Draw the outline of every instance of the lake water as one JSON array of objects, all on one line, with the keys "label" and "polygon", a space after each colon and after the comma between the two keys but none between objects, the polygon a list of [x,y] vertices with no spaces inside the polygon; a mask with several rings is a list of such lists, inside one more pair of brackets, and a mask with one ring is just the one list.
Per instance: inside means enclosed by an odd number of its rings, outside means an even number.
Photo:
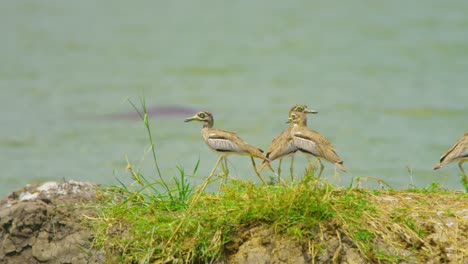
[{"label": "lake water", "polygon": [[[127,182],[125,155],[147,175],[154,175],[144,128],[139,120],[115,118],[112,113],[132,112],[128,97],[138,104],[138,96],[145,96],[149,106],[184,106],[196,110],[210,110],[215,114],[215,127],[237,131],[248,142],[266,150],[273,137],[286,127],[287,111],[292,104],[302,103],[321,112],[309,119],[309,126],[323,134],[333,142],[350,173],[330,178],[340,185],[348,184],[352,176],[377,176],[396,188],[404,188],[412,184],[424,188],[434,181],[449,189],[462,189],[457,166],[453,164],[435,172],[431,170],[441,156],[468,128],[468,1],[324,1],[56,1],[18,1],[0,2],[0,90],[0,124],[1,196],[32,181],[71,179],[92,181],[104,184],[117,184],[116,177]],[[200,157],[200,168],[193,182],[197,183],[208,174],[217,157],[204,144],[199,133],[202,124],[182,122],[187,115],[152,116],[150,121],[163,174],[168,178],[177,174],[176,165],[191,170]],[[231,175],[241,178],[257,180],[247,157],[231,157]],[[304,169],[305,157],[298,155],[295,166],[298,173]],[[334,175],[333,165],[326,163],[325,175]]]}]

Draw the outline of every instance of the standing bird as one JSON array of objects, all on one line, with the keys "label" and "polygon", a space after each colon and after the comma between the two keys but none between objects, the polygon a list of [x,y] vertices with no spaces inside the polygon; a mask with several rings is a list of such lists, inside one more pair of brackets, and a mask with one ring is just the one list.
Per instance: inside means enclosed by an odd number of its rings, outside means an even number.
[{"label": "standing bird", "polygon": [[455,143],[441,158],[439,164],[432,169],[436,170],[447,164],[455,161],[459,161],[458,166],[464,175],[466,176],[466,174],[462,166],[464,162],[468,161],[468,132],[467,132],[458,139]]},{"label": "standing bird", "polygon": [[[267,151],[266,157],[271,161],[275,160],[279,158],[280,160],[278,167],[278,177],[280,177],[281,171],[281,166],[282,158],[287,156],[291,156],[290,171],[291,178],[293,181],[293,173],[294,153],[298,150],[292,141],[291,132],[293,125],[291,122],[288,127],[285,129],[277,136],[273,139],[271,144]],[[291,107],[288,114],[288,118],[293,112],[299,112],[316,114],[318,112],[314,110],[310,109],[305,105],[296,104]],[[267,161],[263,161],[259,167],[259,171],[269,164]],[[306,118],[304,124],[306,127]]]},{"label": "standing bird", "polygon": [[253,158],[259,158],[267,162],[269,161],[263,154],[262,150],[247,143],[243,140],[234,132],[226,131],[213,128],[214,121],[213,116],[210,112],[204,111],[200,111],[192,117],[185,119],[185,122],[195,121],[199,121],[203,123],[203,127],[201,133],[204,140],[208,147],[218,154],[220,155],[214,169],[218,166],[219,162],[223,159],[227,170],[227,161],[226,156],[230,154],[234,154],[250,156],[255,172],[262,182],[266,185],[266,182],[256,169],[256,166]]},{"label": "standing bird", "polygon": [[323,172],[324,166],[321,161],[321,157],[322,158],[332,163],[337,167],[344,172],[348,172],[346,168],[343,166],[343,162],[338,155],[334,146],[324,137],[317,132],[310,129],[306,126],[306,122],[307,118],[305,113],[301,112],[292,112],[288,120],[293,123],[291,131],[291,135],[294,146],[299,150],[307,154],[315,156],[318,160],[320,164],[319,178]]}]

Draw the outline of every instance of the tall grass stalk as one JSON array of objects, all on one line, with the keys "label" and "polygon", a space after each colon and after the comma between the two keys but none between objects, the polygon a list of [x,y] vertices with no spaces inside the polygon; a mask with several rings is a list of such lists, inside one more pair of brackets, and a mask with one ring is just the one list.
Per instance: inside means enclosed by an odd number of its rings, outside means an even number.
[{"label": "tall grass stalk", "polygon": [[162,175],[160,169],[157,159],[156,155],[155,146],[152,136],[150,125],[149,126],[148,114],[144,97],[140,97],[140,101],[143,109],[143,112],[140,111],[133,102],[129,99],[128,100],[129,104],[130,103],[144,123],[146,129],[148,134],[148,138],[150,143],[153,159],[153,160],[160,182],[166,191],[167,195],[169,195],[171,199],[173,198],[169,187]]}]

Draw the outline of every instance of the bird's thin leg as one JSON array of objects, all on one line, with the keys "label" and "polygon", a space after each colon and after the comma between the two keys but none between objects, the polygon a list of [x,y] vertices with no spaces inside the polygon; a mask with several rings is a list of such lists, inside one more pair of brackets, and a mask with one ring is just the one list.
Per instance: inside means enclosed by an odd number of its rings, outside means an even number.
[{"label": "bird's thin leg", "polygon": [[223,174],[225,171],[224,164],[225,163],[221,162],[221,168]]},{"label": "bird's thin leg", "polygon": [[224,162],[225,170],[226,178],[229,174],[229,172],[228,163],[227,156],[224,157]]},{"label": "bird's thin leg", "polygon": [[312,168],[315,176],[315,170],[316,172],[315,166],[310,165],[312,164],[312,163],[308,156],[306,156],[307,165],[306,165],[304,173],[305,173],[304,176],[309,174],[312,171],[310,171]]},{"label": "bird's thin leg", "polygon": [[263,161],[266,162],[268,167],[275,176],[276,174],[276,176],[278,180],[278,184],[283,183],[284,183],[284,182],[281,178],[279,174],[275,171],[271,165],[270,161],[265,161],[267,160]]},{"label": "bird's thin leg", "polygon": [[254,159],[252,156],[250,156],[253,167],[255,172],[260,179],[264,185],[267,185],[266,181],[263,178],[259,173],[257,170]]},{"label": "bird's thin leg", "polygon": [[290,169],[290,174],[291,180],[293,183],[294,179],[294,166],[293,168],[294,164],[294,155],[291,156]]},{"label": "bird's thin leg", "polygon": [[224,184],[226,184],[229,176],[228,160],[226,155],[224,158],[224,169],[223,173],[224,179],[223,178]]},{"label": "bird's thin leg", "polygon": [[462,166],[463,163],[467,161],[463,160],[459,162],[458,165],[458,166],[464,175],[466,176],[466,174]]},{"label": "bird's thin leg", "polygon": [[320,169],[318,177],[320,178],[324,169],[324,165],[322,163],[320,158],[317,158],[318,161],[320,166]]},{"label": "bird's thin leg", "polygon": [[[187,216],[190,214],[201,195],[204,191],[209,183],[211,178],[212,177],[220,162],[224,157],[224,155],[220,155],[212,170],[209,175],[204,182],[199,188],[197,191],[196,196],[192,199],[186,212]],[[185,223],[188,217],[182,218],[182,220],[179,224],[174,231],[172,235],[169,239],[166,244],[166,246],[170,244],[180,229]]]},{"label": "bird's thin leg", "polygon": [[463,160],[461,161],[460,161],[458,165],[463,174],[462,177],[463,177],[461,181],[463,185],[464,185],[467,192],[468,192],[468,176],[465,172],[462,166],[464,162],[468,161],[467,160]]},{"label": "bird's thin leg", "polygon": [[208,177],[212,176],[218,167],[220,162],[225,158],[225,155],[220,155],[213,168]]},{"label": "bird's thin leg", "polygon": [[229,172],[228,161],[227,156],[224,158],[226,170],[225,183],[226,185],[228,180],[228,179],[230,171]]},{"label": "bird's thin leg", "polygon": [[274,173],[276,173],[270,163],[269,161],[268,163],[268,168]]},{"label": "bird's thin leg", "polygon": [[219,186],[218,192],[219,194],[223,186],[226,186],[228,179],[229,175],[229,171],[228,164],[227,156],[224,156],[223,160],[225,161],[221,163],[223,173],[222,176],[222,181],[220,185]]},{"label": "bird's thin leg", "polygon": [[227,174],[226,158],[224,155],[222,162],[221,163],[221,168],[223,175],[223,176]]},{"label": "bird's thin leg", "polygon": [[280,177],[281,173],[281,169],[282,159],[281,157],[279,160],[277,172],[278,179],[278,183],[282,182],[281,181],[281,175]]}]

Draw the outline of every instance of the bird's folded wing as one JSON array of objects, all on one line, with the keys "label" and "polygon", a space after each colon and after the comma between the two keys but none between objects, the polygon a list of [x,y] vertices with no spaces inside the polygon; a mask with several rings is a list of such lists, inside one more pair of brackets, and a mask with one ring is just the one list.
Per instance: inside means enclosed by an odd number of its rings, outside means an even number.
[{"label": "bird's folded wing", "polygon": [[461,156],[465,158],[468,158],[468,147],[465,147],[464,150],[465,151],[463,151]]},{"label": "bird's folded wing", "polygon": [[445,161],[446,160],[452,160],[468,156],[468,149],[467,147],[463,148],[462,144],[462,140],[458,140],[448,151],[441,156],[440,161],[441,162]]},{"label": "bird's folded wing", "polygon": [[281,150],[281,154],[283,155],[287,155],[295,152],[299,149],[298,148],[294,143],[292,139],[290,140],[285,140],[280,146]]},{"label": "bird's folded wing", "polygon": [[207,144],[212,148],[217,151],[224,152],[241,152],[241,151],[238,145],[230,139],[222,135],[216,134],[210,134],[207,140]]},{"label": "bird's folded wing", "polygon": [[293,142],[296,147],[301,150],[305,152],[309,153],[313,155],[320,155],[319,151],[318,153],[317,145],[313,140],[302,133],[298,132],[293,135]]}]

